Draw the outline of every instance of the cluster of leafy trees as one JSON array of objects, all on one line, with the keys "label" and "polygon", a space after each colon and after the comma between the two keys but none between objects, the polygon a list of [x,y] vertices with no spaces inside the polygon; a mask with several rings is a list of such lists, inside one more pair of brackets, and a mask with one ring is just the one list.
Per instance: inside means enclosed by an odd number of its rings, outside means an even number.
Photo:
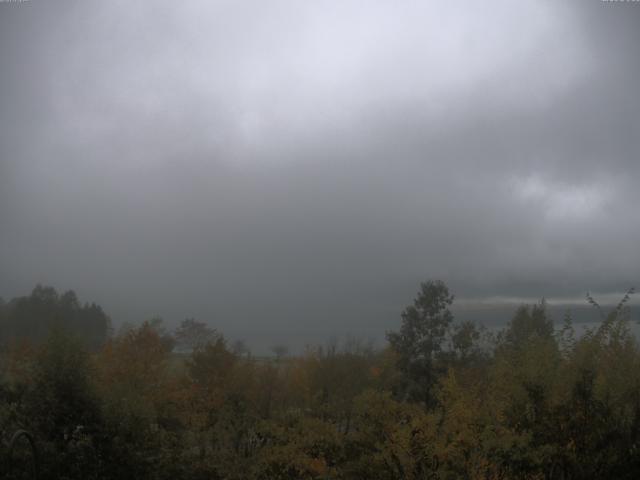
[{"label": "cluster of leafy trees", "polygon": [[441,281],[423,283],[414,303],[404,310],[399,331],[388,333],[389,346],[379,350],[357,341],[308,349],[304,355],[260,359],[228,345],[223,336],[192,319],[184,322],[174,336],[192,349],[176,355],[159,326],[152,322],[120,331],[95,352],[62,332],[52,333],[42,345],[14,341],[3,349],[0,376],[0,427],[6,431],[20,427],[32,431],[40,446],[44,478],[61,479],[151,478],[156,479],[318,479],[572,479],[639,478],[640,469],[640,348],[630,329],[626,298],[593,329],[576,336],[568,316],[561,328],[555,328],[543,303],[519,308],[508,325],[495,335],[468,323],[456,323],[450,310],[453,297]]},{"label": "cluster of leafy trees", "polygon": [[29,295],[15,298],[5,304],[0,298],[0,345],[6,345],[25,339],[35,343],[40,343],[46,339],[52,330],[65,330],[73,333],[89,348],[93,350],[101,347],[107,340],[111,327],[110,319],[99,306],[94,303],[81,305],[75,292],[71,290],[60,294],[53,288],[37,285]]}]

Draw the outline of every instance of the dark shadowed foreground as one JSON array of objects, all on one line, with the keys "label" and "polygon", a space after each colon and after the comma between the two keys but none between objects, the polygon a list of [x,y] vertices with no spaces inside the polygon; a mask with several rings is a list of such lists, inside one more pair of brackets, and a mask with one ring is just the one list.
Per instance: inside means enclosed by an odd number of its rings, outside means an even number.
[{"label": "dark shadowed foreground", "polygon": [[633,479],[640,476],[640,348],[630,329],[626,297],[609,313],[588,297],[602,317],[599,326],[578,337],[574,334],[570,317],[555,327],[543,303],[519,308],[506,328],[494,335],[470,322],[456,322],[450,310],[453,298],[445,284],[433,281],[422,284],[414,303],[403,310],[397,330],[388,334],[388,345],[380,351],[356,341],[309,349],[305,354],[291,358],[283,347],[274,347],[275,357],[254,358],[242,344],[229,345],[221,334],[194,319],[185,320],[174,333],[167,332],[157,320],[111,335],[108,318],[98,306],[82,306],[71,292],[60,296],[52,289],[37,287],[31,295],[1,305],[0,318],[3,334],[0,385],[0,427],[5,436],[22,427],[36,437],[42,463],[42,478],[51,479],[415,479]]}]

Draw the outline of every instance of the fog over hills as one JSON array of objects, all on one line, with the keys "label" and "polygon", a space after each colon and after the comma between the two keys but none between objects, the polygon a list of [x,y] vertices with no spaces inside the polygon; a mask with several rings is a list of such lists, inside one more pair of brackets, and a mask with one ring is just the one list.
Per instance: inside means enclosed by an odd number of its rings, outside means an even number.
[{"label": "fog over hills", "polygon": [[[80,298],[100,303],[117,324],[161,315],[171,326],[190,316],[205,321],[234,338],[244,338],[258,349],[277,340],[297,346],[343,335],[379,338],[399,323],[399,313],[413,298],[421,280],[443,279],[459,299],[470,299],[458,313],[494,325],[507,319],[513,306],[491,305],[491,299],[583,298],[586,291],[617,297],[638,281],[640,147],[638,143],[640,9],[631,2],[525,0],[484,3],[405,1],[402,5],[358,0],[322,2],[221,2],[42,1],[0,3],[0,207],[0,294],[6,299],[27,293],[38,283],[76,290]],[[562,306],[554,307],[554,317],[561,319]]]}]

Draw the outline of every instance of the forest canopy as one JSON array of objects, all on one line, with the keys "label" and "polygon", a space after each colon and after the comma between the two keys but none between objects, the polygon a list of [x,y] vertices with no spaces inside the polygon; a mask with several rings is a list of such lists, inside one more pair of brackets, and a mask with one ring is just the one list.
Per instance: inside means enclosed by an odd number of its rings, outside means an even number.
[{"label": "forest canopy", "polygon": [[81,304],[75,292],[71,290],[59,294],[53,287],[37,285],[29,295],[15,298],[6,303],[0,301],[0,344],[5,345],[20,340],[27,340],[37,343],[44,341],[54,329],[58,329],[72,332],[89,348],[96,349],[104,345],[110,332],[111,326],[111,321],[102,308],[94,303]]},{"label": "forest canopy", "polygon": [[[401,313],[397,330],[388,332],[388,344],[381,349],[356,340],[311,347],[299,356],[275,348],[273,357],[253,357],[244,345],[230,345],[222,333],[190,317],[169,333],[157,319],[110,334],[108,317],[95,305],[81,306],[72,291],[59,296],[54,289],[38,286],[30,296],[12,300],[2,307],[4,331],[11,331],[0,351],[0,430],[5,437],[18,429],[27,429],[37,441],[43,479],[195,479],[279,480],[364,479],[380,480],[423,479],[636,479],[640,473],[640,347],[631,329],[627,295],[608,313],[590,295],[587,300],[603,314],[600,324],[577,336],[569,314],[556,326],[544,303],[520,306],[504,329],[493,333],[472,322],[458,322],[450,310],[455,298],[443,281],[423,282],[413,303]],[[8,476],[17,475],[32,462],[23,449]],[[30,322],[29,329],[18,330],[21,319]]]}]

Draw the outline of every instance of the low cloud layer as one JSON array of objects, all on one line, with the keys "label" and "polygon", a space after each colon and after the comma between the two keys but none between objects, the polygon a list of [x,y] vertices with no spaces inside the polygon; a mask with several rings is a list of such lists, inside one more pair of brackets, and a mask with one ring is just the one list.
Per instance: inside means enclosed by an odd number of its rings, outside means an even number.
[{"label": "low cloud layer", "polygon": [[348,333],[377,336],[396,325],[400,309],[411,300],[420,280],[442,277],[461,298],[582,296],[586,290],[607,293],[623,291],[638,280],[639,195],[639,74],[640,6],[630,3],[590,1],[458,2],[254,2],[123,2],[46,2],[0,3],[0,295],[7,297],[27,292],[37,281],[77,290],[82,297],[101,302],[116,320],[138,320],[158,313],[172,322],[193,315],[237,336],[303,339]]}]

